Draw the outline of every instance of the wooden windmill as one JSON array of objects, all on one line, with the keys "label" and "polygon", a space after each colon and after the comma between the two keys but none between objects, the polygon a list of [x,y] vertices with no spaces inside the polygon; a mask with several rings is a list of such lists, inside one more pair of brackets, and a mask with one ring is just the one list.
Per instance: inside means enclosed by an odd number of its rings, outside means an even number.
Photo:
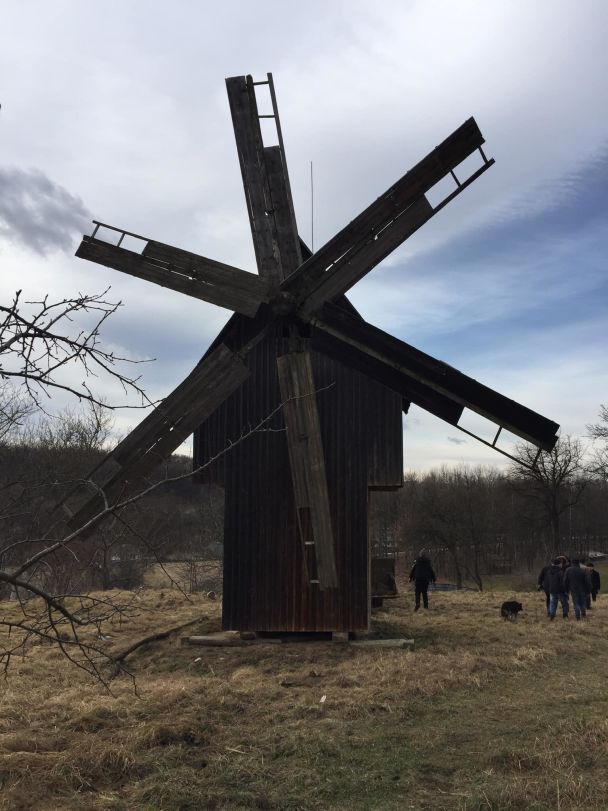
[{"label": "wooden windmill", "polygon": [[[402,412],[413,402],[457,428],[466,407],[496,424],[498,436],[503,428],[547,451],[555,444],[558,425],[362,320],[344,293],[493,164],[483,153],[484,138],[471,117],[313,255],[301,241],[297,229],[272,76],[261,83],[243,75],[226,81],[259,275],[97,222],[92,235],[84,237],[76,255],[235,311],[232,317],[190,376],[91,472],[91,489],[74,494],[65,504],[74,527],[96,515],[102,504],[99,487],[111,504],[195,432],[194,463],[197,468],[251,426],[274,414],[271,420],[205,470],[205,477],[225,488],[223,627],[259,631],[350,631],[366,628],[369,620],[370,568],[367,516],[368,490],[393,488],[402,485]],[[453,179],[453,190],[435,206],[426,193],[446,176]],[[279,145],[264,146],[260,124],[261,117],[274,119]],[[273,109],[269,116],[259,115],[256,93],[259,85],[267,85]],[[457,166],[477,151],[480,167],[465,179],[456,175]],[[140,252],[123,247],[125,237],[140,241]],[[110,230],[115,242],[100,238]]]}]

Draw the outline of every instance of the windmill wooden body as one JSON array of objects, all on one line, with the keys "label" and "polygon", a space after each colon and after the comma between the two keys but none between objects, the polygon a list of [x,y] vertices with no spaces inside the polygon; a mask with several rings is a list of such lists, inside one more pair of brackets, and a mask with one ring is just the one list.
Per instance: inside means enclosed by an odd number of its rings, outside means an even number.
[{"label": "windmill wooden body", "polygon": [[[243,76],[226,80],[259,276],[101,223],[78,247],[79,256],[235,311],[232,317],[190,376],[91,473],[91,489],[74,493],[65,505],[74,526],[94,516],[102,504],[99,487],[111,503],[195,432],[194,463],[196,468],[260,422],[262,427],[204,470],[205,479],[225,487],[224,628],[260,631],[348,631],[366,628],[370,617],[370,562],[367,520],[368,490],[398,487],[402,482],[402,413],[413,402],[457,428],[466,407],[497,424],[494,447],[503,428],[545,450],[553,447],[558,425],[362,320],[345,297],[347,290],[492,165],[483,152],[483,138],[473,118],[467,121],[313,255],[298,236],[272,77],[260,83]],[[258,85],[268,86],[279,145],[264,146],[256,95]],[[453,177],[454,189],[437,206],[430,203],[426,193],[447,175]],[[465,179],[457,177],[454,169],[476,151],[480,157],[480,167]],[[140,253],[122,245],[125,235],[142,241]],[[101,238],[102,228],[117,234],[115,245]]]}]

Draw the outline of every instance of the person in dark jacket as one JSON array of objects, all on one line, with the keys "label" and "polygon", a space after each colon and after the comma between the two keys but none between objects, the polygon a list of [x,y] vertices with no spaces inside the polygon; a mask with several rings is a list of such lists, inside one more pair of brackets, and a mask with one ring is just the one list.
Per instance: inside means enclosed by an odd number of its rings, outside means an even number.
[{"label": "person in dark jacket", "polygon": [[571,565],[566,570],[564,574],[563,581],[565,591],[571,594],[573,604],[575,612],[576,619],[579,620],[586,617],[586,597],[590,590],[590,582],[585,570],[581,568],[580,563],[578,559],[573,559]]},{"label": "person in dark jacket", "polygon": [[422,597],[424,608],[428,610],[428,586],[429,582],[435,583],[436,579],[430,560],[422,551],[413,566],[409,578],[410,582],[414,581],[415,585],[415,611],[419,610],[420,606],[420,598]]},{"label": "person in dark jacket", "polygon": [[537,583],[538,583],[538,591],[544,591],[546,598],[546,608],[548,616],[550,616],[550,592],[547,585],[546,580],[546,576],[552,564],[550,563],[542,568],[539,575]]},{"label": "person in dark jacket", "polygon": [[581,561],[579,566],[584,571],[587,582],[587,590],[585,598],[586,602],[586,610],[588,611],[592,610],[591,583],[591,569],[588,563]]},{"label": "person in dark jacket", "polygon": [[558,601],[561,602],[563,618],[567,620],[569,613],[569,604],[567,595],[564,588],[564,572],[561,558],[555,558],[545,574],[543,582],[543,586],[544,590],[549,592],[550,598],[548,616],[552,621],[555,617]]},{"label": "person in dark jacket", "polygon": [[588,561],[586,565],[590,571],[590,576],[591,596],[593,601],[596,601],[598,592],[600,591],[600,574],[595,570],[593,562]]}]

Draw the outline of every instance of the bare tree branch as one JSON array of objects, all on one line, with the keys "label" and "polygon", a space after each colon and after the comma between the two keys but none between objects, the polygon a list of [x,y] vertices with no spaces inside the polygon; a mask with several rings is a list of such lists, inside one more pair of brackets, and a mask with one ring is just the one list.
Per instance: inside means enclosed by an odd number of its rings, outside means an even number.
[{"label": "bare tree branch", "polygon": [[[140,376],[132,376],[123,370],[125,364],[138,365],[147,361],[129,359],[105,348],[101,342],[100,332],[107,319],[117,311],[122,303],[106,300],[109,288],[98,294],[80,294],[74,298],[51,302],[48,296],[38,301],[22,301],[22,291],[17,291],[9,306],[0,305],[0,380],[14,380],[19,382],[32,405],[43,410],[54,389],[67,392],[82,400],[86,400],[113,410],[120,407],[137,408],[148,407],[151,403],[140,384]],[[139,405],[121,405],[108,403],[91,389],[87,381],[91,378],[110,378],[119,383],[125,393],[133,392],[138,396]],[[80,368],[85,378],[80,384],[73,384],[65,373],[75,368]]]},{"label": "bare tree branch", "polygon": [[[123,661],[138,645],[147,643],[147,639],[120,654],[112,655],[86,636],[87,629],[95,628],[101,636],[101,623],[127,610],[124,605],[115,605],[113,600],[106,602],[94,596],[80,595],[59,596],[40,584],[40,567],[45,564],[56,554],[66,552],[77,556],[78,542],[86,539],[91,531],[107,517],[113,516],[119,520],[123,511],[165,486],[190,478],[216,462],[225,454],[255,434],[266,431],[283,431],[284,427],[271,424],[287,402],[298,398],[294,397],[279,404],[255,425],[244,427],[239,436],[229,441],[225,447],[197,469],[176,475],[166,475],[159,481],[148,484],[134,493],[123,493],[111,503],[102,488],[89,479],[72,480],[71,484],[81,483],[103,499],[104,508],[80,527],[55,540],[45,537],[9,541],[1,552],[5,560],[11,551],[26,544],[41,547],[9,571],[6,567],[0,571],[0,582],[13,586],[20,602],[23,620],[17,621],[0,617],[0,625],[22,634],[12,647],[0,648],[0,661],[6,669],[11,658],[16,652],[25,650],[34,638],[55,642],[70,661],[82,668],[106,686],[117,671],[124,672]],[[42,600],[42,607],[31,612],[26,595],[37,604]],[[112,665],[113,669],[110,678],[102,673],[103,663]],[[74,434],[69,425],[64,429],[68,432],[67,444],[74,444]],[[79,601],[77,611],[69,604],[75,600]],[[58,438],[54,435],[50,438],[54,441]]]}]

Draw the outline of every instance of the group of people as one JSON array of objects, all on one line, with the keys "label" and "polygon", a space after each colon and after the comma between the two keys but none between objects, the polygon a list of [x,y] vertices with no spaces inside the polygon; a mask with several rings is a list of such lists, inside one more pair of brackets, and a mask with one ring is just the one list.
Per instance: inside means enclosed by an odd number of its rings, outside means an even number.
[{"label": "group of people", "polygon": [[[577,620],[585,618],[600,590],[600,576],[591,561],[584,562],[577,559],[570,560],[566,555],[557,556],[550,564],[543,567],[538,578],[538,589],[545,592],[547,613],[550,620],[555,618],[558,604],[561,604],[563,618],[568,619],[570,610],[569,597],[571,597],[575,615]],[[415,584],[415,611],[419,610],[422,602],[424,608],[428,609],[428,583],[434,583],[436,579],[430,560],[425,553],[421,551],[410,572],[409,580]]]},{"label": "group of people", "polygon": [[583,562],[577,559],[569,560],[565,555],[557,557],[542,569],[538,578],[538,589],[545,592],[547,613],[550,620],[554,620],[557,610],[558,603],[562,605],[562,618],[567,619],[569,615],[569,594],[572,599],[575,615],[577,620],[584,618],[595,600],[600,589],[600,576],[591,561]]}]

